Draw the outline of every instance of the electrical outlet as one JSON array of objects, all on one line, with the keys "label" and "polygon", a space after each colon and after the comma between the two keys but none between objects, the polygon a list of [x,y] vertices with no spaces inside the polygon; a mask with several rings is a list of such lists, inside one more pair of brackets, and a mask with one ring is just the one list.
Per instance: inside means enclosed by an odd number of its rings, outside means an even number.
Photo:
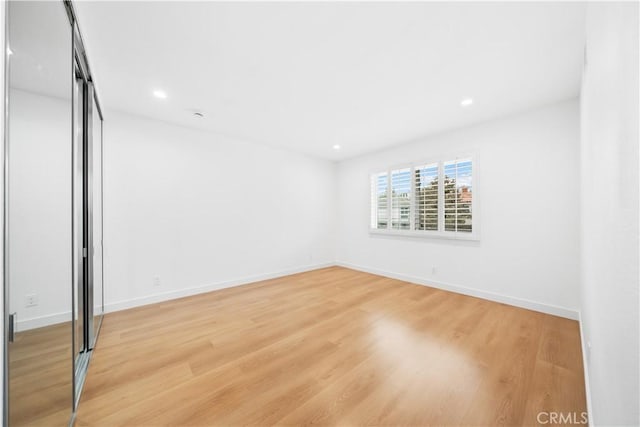
[{"label": "electrical outlet", "polygon": [[30,307],[37,306],[38,304],[38,295],[36,294],[28,294],[30,295],[25,295],[25,307]]},{"label": "electrical outlet", "polygon": [[153,286],[155,287],[159,287],[161,284],[160,278],[159,276],[155,276],[153,279]]},{"label": "electrical outlet", "polygon": [[432,273],[430,274],[435,275],[437,270],[435,266],[432,266]]}]

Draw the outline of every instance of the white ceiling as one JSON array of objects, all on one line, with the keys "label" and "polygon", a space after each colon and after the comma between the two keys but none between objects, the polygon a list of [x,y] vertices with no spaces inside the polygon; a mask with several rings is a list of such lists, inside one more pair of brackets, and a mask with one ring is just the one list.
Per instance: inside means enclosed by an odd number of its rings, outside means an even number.
[{"label": "white ceiling", "polygon": [[[337,160],[369,152],[447,129],[463,126],[579,95],[584,39],[585,4],[544,2],[538,3],[337,3],[85,2],[75,4],[103,105],[110,108]],[[169,97],[162,101],[151,96],[153,89],[164,89]],[[461,108],[460,101],[469,96],[475,100],[471,107]],[[202,120],[193,116],[193,110],[203,110],[206,115]],[[334,143],[342,146],[339,152],[332,149]]]},{"label": "white ceiling", "polygon": [[66,99],[71,103],[73,77],[72,68],[72,53],[71,49],[72,35],[70,23],[65,9],[60,2],[51,2],[13,1],[8,3],[9,25],[8,39],[12,53],[9,63],[9,87]]}]

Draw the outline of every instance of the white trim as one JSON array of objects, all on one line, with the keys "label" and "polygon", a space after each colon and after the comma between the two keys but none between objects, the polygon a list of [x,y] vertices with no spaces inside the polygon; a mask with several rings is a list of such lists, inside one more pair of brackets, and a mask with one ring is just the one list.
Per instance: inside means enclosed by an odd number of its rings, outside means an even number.
[{"label": "white trim", "polygon": [[[104,305],[105,313],[113,312],[136,307],[170,300],[199,294],[232,287],[239,286],[254,282],[276,278],[298,273],[334,266],[334,263],[325,263],[303,266],[275,272],[245,277],[240,279],[225,281],[198,287],[176,290],[108,304]],[[33,329],[70,321],[71,319],[71,311],[21,320],[18,316],[17,325],[17,332],[21,332]]]},{"label": "white trim", "polygon": [[[408,282],[436,288],[514,306],[575,320],[579,320],[580,313],[576,310],[486,291],[448,283],[424,279],[399,273],[337,261],[303,266],[275,272],[249,276],[239,279],[224,281],[202,286],[172,291],[111,303],[105,305],[105,313],[109,313],[150,304],[161,302],[251,283],[319,269],[334,266],[339,266]],[[52,315],[22,320],[18,319],[17,326],[20,331],[46,326],[70,320],[70,312],[65,312]],[[586,362],[586,353],[583,341],[583,354],[585,370],[585,384],[588,384]],[[588,408],[590,408],[590,396],[588,392]],[[580,322],[582,339],[582,327]]]},{"label": "white trim", "polygon": [[572,309],[533,301],[526,299],[495,293],[453,284],[430,280],[426,280],[408,275],[337,261],[294,268],[272,273],[250,276],[240,279],[231,280],[198,287],[178,290],[112,303],[105,305],[105,313],[113,312],[155,303],[209,292],[289,275],[334,266],[339,266],[408,282],[436,288],[461,294],[480,298],[509,305],[575,320],[579,320],[579,311]]},{"label": "white trim", "polygon": [[329,262],[328,263],[314,264],[269,273],[247,276],[243,278],[224,281],[202,286],[165,292],[132,299],[105,304],[104,309],[106,313],[114,312],[127,309],[146,305],[195,295],[247,284],[255,282],[277,278],[293,274],[305,272],[333,266],[336,264]]},{"label": "white trim", "polygon": [[578,320],[579,314],[577,310],[533,301],[526,299],[470,288],[464,286],[429,280],[403,274],[337,261],[336,265],[364,272],[431,287],[501,303],[570,319],[574,320]]},{"label": "white trim", "polygon": [[583,322],[582,320],[581,311],[578,311],[578,319],[580,330],[581,345],[582,349],[582,353],[584,376],[584,381],[587,407],[588,425],[595,425],[593,416],[592,411],[592,406],[590,386],[589,375],[587,352],[588,352],[587,340],[584,334]]},{"label": "white trim", "polygon": [[451,231],[447,232],[443,231],[427,230],[409,230],[387,229],[381,229],[369,228],[369,234],[374,234],[396,236],[408,238],[414,237],[417,238],[436,239],[455,240],[480,241],[480,239],[478,234],[474,232],[469,233],[463,232],[455,232]]},{"label": "white trim", "polygon": [[19,314],[16,323],[16,332],[21,332],[33,329],[71,321],[71,311],[67,311],[63,312],[21,320]]}]

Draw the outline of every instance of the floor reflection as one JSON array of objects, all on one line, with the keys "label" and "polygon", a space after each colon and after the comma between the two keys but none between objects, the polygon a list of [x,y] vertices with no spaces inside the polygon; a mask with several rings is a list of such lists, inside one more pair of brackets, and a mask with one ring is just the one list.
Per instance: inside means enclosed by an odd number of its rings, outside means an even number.
[{"label": "floor reflection", "polygon": [[72,330],[70,322],[58,324],[17,333],[14,342],[9,345],[10,373],[9,371],[11,401],[9,407],[9,421],[11,426],[39,425],[44,426],[63,426],[68,424],[72,409]]}]

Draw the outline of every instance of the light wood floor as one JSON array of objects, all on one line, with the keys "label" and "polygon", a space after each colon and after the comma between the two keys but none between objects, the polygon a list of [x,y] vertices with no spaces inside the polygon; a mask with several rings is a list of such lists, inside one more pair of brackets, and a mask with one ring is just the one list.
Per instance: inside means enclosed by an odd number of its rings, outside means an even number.
[{"label": "light wood floor", "polygon": [[9,426],[66,426],[71,418],[73,394],[72,383],[72,324],[68,322],[17,333],[13,342],[9,347],[9,367],[10,389]]},{"label": "light wood floor", "polygon": [[578,323],[574,321],[338,267],[333,267],[106,315],[99,342],[93,356],[77,418],[77,426],[111,426],[196,425],[205,426],[318,424],[323,425],[534,425],[539,411],[585,412],[585,399]]}]

